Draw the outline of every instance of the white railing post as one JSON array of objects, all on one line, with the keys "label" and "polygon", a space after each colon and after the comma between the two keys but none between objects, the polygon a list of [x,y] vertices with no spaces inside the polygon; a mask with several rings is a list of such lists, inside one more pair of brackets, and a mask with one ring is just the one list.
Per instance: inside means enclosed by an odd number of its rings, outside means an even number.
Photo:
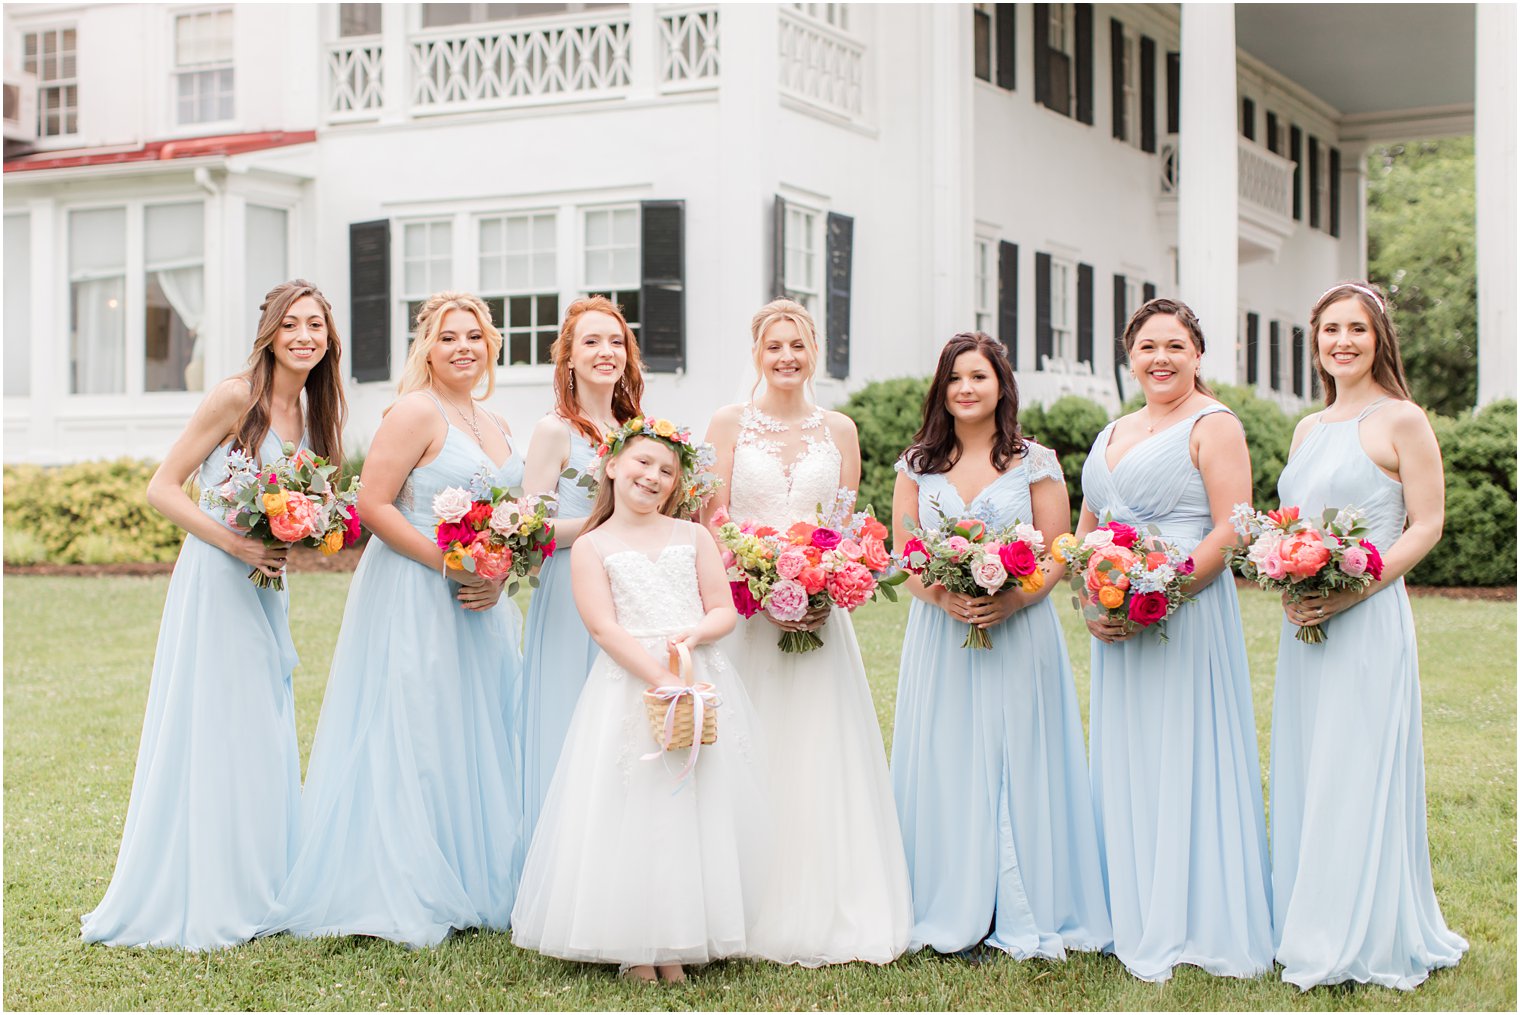
[{"label": "white railing post", "polygon": [[381,6],[382,26],[381,30],[382,48],[381,67],[383,100],[381,106],[381,120],[390,123],[405,121],[408,115],[409,105],[408,61],[408,22],[414,15],[414,4],[388,3]]},{"label": "white railing post", "polygon": [[657,22],[658,16],[654,3],[632,3],[630,7],[628,38],[628,48],[631,55],[628,95],[631,99],[651,98],[656,92],[661,54],[661,44]]}]

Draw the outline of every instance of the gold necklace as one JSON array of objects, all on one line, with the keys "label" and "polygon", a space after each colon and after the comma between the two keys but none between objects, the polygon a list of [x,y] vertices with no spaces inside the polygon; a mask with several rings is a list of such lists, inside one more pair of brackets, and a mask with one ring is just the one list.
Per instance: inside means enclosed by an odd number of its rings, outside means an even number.
[{"label": "gold necklace", "polygon": [[[1168,419],[1184,406],[1191,399],[1193,392],[1189,392],[1178,404],[1158,421],[1151,422],[1146,428],[1148,433],[1154,433],[1156,426]],[[1148,419],[1150,415],[1150,409],[1148,404],[1146,407]]]},{"label": "gold necklace", "polygon": [[[459,406],[446,396],[442,396],[469,426],[478,445],[484,448],[482,435],[478,426],[473,398],[470,403],[470,415],[466,417],[464,411]],[[437,390],[433,389],[436,395]]]}]

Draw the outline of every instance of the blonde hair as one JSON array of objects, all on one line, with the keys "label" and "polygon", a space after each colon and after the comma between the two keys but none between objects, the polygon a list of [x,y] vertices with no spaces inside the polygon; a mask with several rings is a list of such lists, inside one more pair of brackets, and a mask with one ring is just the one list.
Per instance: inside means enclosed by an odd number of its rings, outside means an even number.
[{"label": "blonde hair", "polygon": [[624,454],[639,442],[650,441],[665,448],[676,458],[678,476],[670,492],[660,506],[660,513],[670,517],[677,517],[685,483],[685,473],[681,469],[680,455],[671,445],[657,438],[639,434],[629,438],[617,452],[603,459],[597,466],[602,473],[593,504],[581,533],[588,532],[607,521],[613,515],[616,505],[616,499],[613,480],[606,475],[606,466]]},{"label": "blonde hair", "polygon": [[471,396],[487,400],[494,392],[496,377],[495,367],[502,345],[502,336],[493,323],[490,309],[480,297],[467,293],[452,291],[443,291],[432,295],[423,303],[416,315],[414,337],[397,389],[400,395],[428,387],[432,380],[432,369],[428,361],[431,351],[439,341],[445,316],[452,310],[464,310],[475,316],[487,345],[487,361],[483,376],[485,393]]},{"label": "blonde hair", "polygon": [[750,394],[752,400],[763,379],[760,375],[760,365],[763,353],[763,338],[770,328],[784,321],[792,323],[808,348],[807,380],[810,385],[815,374],[820,357],[815,323],[807,309],[796,301],[782,297],[774,300],[759,309],[751,320],[752,355],[757,377]]}]

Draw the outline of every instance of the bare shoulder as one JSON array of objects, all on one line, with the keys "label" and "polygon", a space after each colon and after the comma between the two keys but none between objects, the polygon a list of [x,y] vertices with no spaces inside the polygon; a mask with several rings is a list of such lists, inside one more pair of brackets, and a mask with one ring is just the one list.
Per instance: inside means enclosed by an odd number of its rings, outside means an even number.
[{"label": "bare shoulder", "polygon": [[1216,401],[1210,404],[1222,407],[1225,411],[1208,412],[1198,418],[1194,425],[1194,432],[1208,439],[1228,439],[1232,436],[1244,436],[1243,426],[1232,410],[1220,402]]},{"label": "bare shoulder", "polygon": [[1386,419],[1385,425],[1392,434],[1398,437],[1435,440],[1433,429],[1426,411],[1414,401],[1398,399],[1392,401],[1372,417],[1382,416]]},{"label": "bare shoulder", "polygon": [[217,413],[228,412],[240,412],[247,407],[252,398],[252,385],[248,378],[240,375],[236,375],[224,379],[216,384],[207,394],[203,404],[210,410]]},{"label": "bare shoulder", "polygon": [[439,412],[437,407],[425,393],[419,390],[410,392],[399,397],[391,406],[386,414],[386,419],[410,427],[420,424],[428,416],[438,416]]},{"label": "bare shoulder", "polygon": [[853,440],[858,440],[858,432],[857,427],[853,419],[844,413],[834,410],[825,410],[823,414],[824,423],[837,438],[843,436]]},{"label": "bare shoulder", "polygon": [[709,434],[717,432],[734,432],[739,426],[742,415],[747,406],[745,403],[735,403],[718,408],[710,418],[708,430]]},{"label": "bare shoulder", "polygon": [[569,448],[569,423],[555,413],[551,412],[540,417],[533,427],[529,440],[536,444],[541,443],[550,447],[560,445]]},{"label": "bare shoulder", "polygon": [[1306,415],[1297,422],[1292,439],[1295,444],[1308,434],[1321,420],[1324,410],[1320,410]]}]

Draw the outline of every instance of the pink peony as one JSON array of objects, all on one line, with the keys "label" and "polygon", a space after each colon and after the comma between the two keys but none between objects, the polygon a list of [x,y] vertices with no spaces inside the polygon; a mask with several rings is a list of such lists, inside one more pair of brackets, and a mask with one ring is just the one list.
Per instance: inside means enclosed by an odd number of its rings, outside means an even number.
[{"label": "pink peony", "polygon": [[1303,530],[1286,536],[1278,548],[1277,554],[1281,559],[1285,572],[1292,578],[1301,579],[1311,577],[1319,572],[1331,556],[1318,533],[1312,530]]},{"label": "pink peony", "polygon": [[839,543],[838,550],[847,559],[851,561],[859,561],[865,553],[860,543],[852,539],[845,538]]},{"label": "pink peony", "polygon": [[971,567],[971,577],[976,584],[990,594],[1001,589],[1008,579],[1008,573],[998,556],[994,554],[984,554]]},{"label": "pink peony", "polygon": [[861,540],[862,552],[860,562],[873,572],[879,572],[887,570],[890,566],[891,560],[882,540],[873,536],[866,536]]},{"label": "pink peony", "polygon": [[1136,529],[1126,524],[1117,522],[1111,522],[1106,526],[1112,534],[1114,545],[1126,548],[1132,547],[1138,538],[1138,533]]},{"label": "pink peony", "polygon": [[1188,556],[1178,568],[1178,574],[1185,576],[1191,575],[1194,573],[1196,565],[1192,556]]},{"label": "pink peony", "polygon": [[476,574],[485,579],[494,581],[506,578],[510,573],[513,557],[510,547],[503,545],[499,548],[495,548],[481,539],[472,549],[471,555],[474,559]]},{"label": "pink peony", "polygon": [[926,546],[919,537],[911,537],[904,544],[901,551],[901,557],[904,568],[919,574],[924,570],[923,564],[914,565],[911,558],[914,554],[918,554],[925,558],[925,564],[929,555]]},{"label": "pink peony", "polygon": [[952,555],[954,559],[958,560],[970,549],[972,544],[965,538],[960,536],[951,536],[946,541],[946,547]]},{"label": "pink peony", "polygon": [[1167,612],[1167,600],[1165,594],[1158,592],[1151,592],[1134,595],[1129,602],[1129,619],[1141,626],[1149,626],[1164,618]]},{"label": "pink peony", "polygon": [[998,550],[999,558],[1008,573],[1021,577],[1032,573],[1038,566],[1037,558],[1028,545],[1021,541],[1017,541],[1001,546]]},{"label": "pink peony", "polygon": [[813,530],[811,537],[811,544],[820,550],[830,550],[839,546],[842,537],[840,533],[832,529],[820,527]]},{"label": "pink peony", "polygon": [[1343,550],[1339,569],[1347,575],[1353,577],[1359,577],[1365,573],[1369,562],[1367,553],[1358,545],[1347,545]]},{"label": "pink peony", "polygon": [[805,587],[797,581],[782,579],[771,586],[770,591],[765,600],[764,608],[774,619],[786,622],[800,621],[807,611],[809,594]]},{"label": "pink peony", "polygon": [[270,532],[278,539],[288,543],[292,543],[310,536],[315,532],[317,520],[315,506],[305,496],[294,495],[287,498],[286,510],[269,518]]},{"label": "pink peony", "polygon": [[759,601],[755,599],[750,590],[747,580],[730,581],[731,595],[736,609],[741,617],[748,619],[758,613],[761,607]]},{"label": "pink peony", "polygon": [[823,591],[827,582],[827,574],[821,567],[810,565],[801,572],[797,579],[809,595]]},{"label": "pink peony", "polygon": [[1287,573],[1282,560],[1275,550],[1263,556],[1258,565],[1260,571],[1271,579],[1280,581]]},{"label": "pink peony", "polygon": [[876,580],[865,567],[856,563],[846,563],[836,570],[828,581],[828,591],[834,604],[848,611],[853,610],[868,599],[876,587]]},{"label": "pink peony", "polygon": [[1380,553],[1374,544],[1366,540],[1359,540],[1361,548],[1367,553],[1367,573],[1371,575],[1374,581],[1381,581],[1384,565]]},{"label": "pink peony", "polygon": [[791,548],[782,552],[776,559],[776,570],[783,579],[796,579],[809,563],[805,555],[799,549]]}]

